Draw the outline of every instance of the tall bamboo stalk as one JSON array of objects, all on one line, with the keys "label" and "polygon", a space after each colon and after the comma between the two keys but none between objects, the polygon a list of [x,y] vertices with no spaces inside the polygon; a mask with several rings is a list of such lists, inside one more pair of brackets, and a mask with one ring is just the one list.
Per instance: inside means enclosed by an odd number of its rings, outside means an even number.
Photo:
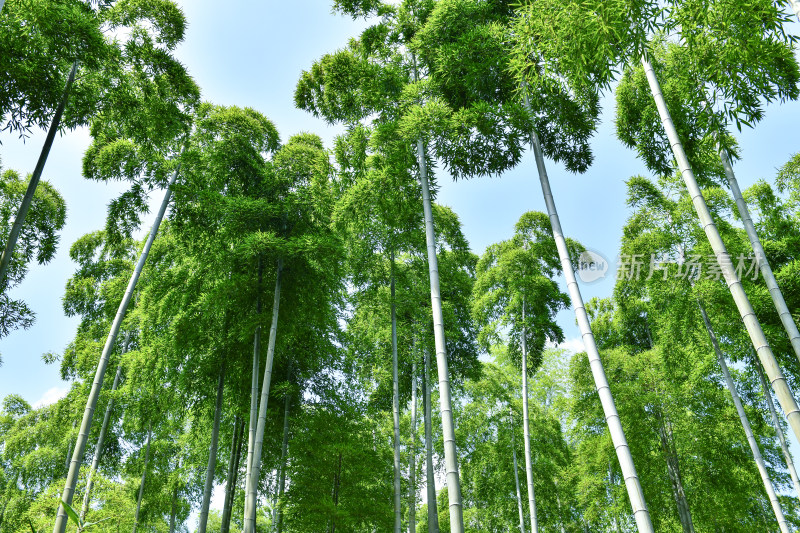
[{"label": "tall bamboo stalk", "polygon": [[[147,240],[132,274],[112,325],[100,358],[87,402],[62,495],[60,499],[71,506],[79,472],[90,430],[93,416],[97,403],[110,356],[114,346],[123,320],[135,288],[156,236],[171,197],[171,188],[174,184],[180,169],[179,165],[167,186],[163,200]],[[53,533],[64,533],[68,519],[63,506],[59,505],[55,522]]]},{"label": "tall bamboo stalk", "polygon": [[735,271],[729,254],[708,209],[704,198],[696,180],[670,115],[653,68],[648,59],[643,56],[642,62],[660,117],[688,191],[708,240],[715,254],[720,268],[752,342],[782,408],[796,437],[800,440],[800,409],[788,385],[776,360],[750,302]]},{"label": "tall bamboo stalk", "polygon": [[768,474],[764,461],[753,433],[731,375],[708,316],[702,304],[698,300],[698,306],[728,388],[745,433],[765,489],[780,529],[782,533],[788,533],[789,529],[785,519],[776,494]]},{"label": "tall bamboo stalk", "polygon": [[[7,242],[0,258],[0,294],[4,293],[7,286],[7,279],[8,267],[21,230],[30,207],[40,180],[65,108],[75,77],[80,62],[75,61],[70,72],[63,94],[52,120],[39,158],[9,234]],[[3,6],[0,2],[0,11]]]},{"label": "tall bamboo stalk", "polygon": [[[261,326],[260,321],[256,326],[254,334],[253,357],[251,383],[250,413],[248,433],[247,458],[245,484],[245,492],[246,498],[250,491],[250,486],[253,461],[253,456],[258,413],[258,392],[260,363],[261,341]],[[259,257],[257,263],[257,280],[256,311],[257,317],[260,317],[262,308],[261,301],[261,285],[263,273],[263,267],[261,257]],[[247,504],[243,510],[247,514]]]},{"label": "tall bamboo stalk", "polygon": [[[624,478],[627,491],[639,533],[653,533],[653,528],[640,483],[632,457],[620,420],[594,337],[579,287],[577,283],[550,186],[542,150],[537,133],[531,129],[531,139],[544,198],[551,224],[570,298],[586,350],[598,395],[600,399],[610,434]],[[533,116],[527,93],[523,93],[526,110],[532,118]]]},{"label": "tall bamboo stalk", "polygon": [[416,477],[416,460],[417,418],[417,375],[416,352],[412,345],[412,364],[411,387],[412,396],[411,401],[411,437],[408,448],[409,458],[409,518],[408,522],[409,526],[409,533],[416,533],[416,506],[417,500]]},{"label": "tall bamboo stalk", "polygon": [[[448,492],[451,533],[464,533],[464,528],[461,492],[455,436],[447,354],[446,347],[436,245],[436,241],[427,171],[426,152],[423,140],[420,137],[417,141],[417,157],[419,169],[419,177],[422,195],[431,293],[431,299],[439,388],[440,409],[442,422],[446,480]],[[415,58],[412,54],[415,81],[419,81]]]},{"label": "tall bamboo stalk", "polygon": [[203,496],[199,518],[197,533],[206,533],[210,503],[214,481],[217,458],[218,440],[223,398],[225,372],[223,367],[219,372],[217,392],[214,412],[214,416],[207,469]]},{"label": "tall bamboo stalk", "polygon": [[149,460],[150,448],[152,433],[152,422],[149,422],[145,451],[145,455],[143,468],[137,500],[135,511],[132,533],[136,533],[139,520],[141,505],[143,497],[143,492],[146,478],[147,468]]},{"label": "tall bamboo stalk", "polygon": [[[283,501],[285,486],[285,479],[287,460],[289,429],[289,420],[291,400],[291,395],[287,393],[284,402],[284,415],[283,434],[279,475],[278,479],[276,513],[276,533],[282,533],[283,529]],[[289,374],[291,375],[291,364]]]},{"label": "tall bamboo stalk", "polygon": [[526,331],[525,322],[525,298],[523,294],[522,303],[522,337],[521,341],[522,353],[522,362],[521,366],[522,374],[523,431],[526,475],[528,494],[528,499],[531,529],[531,533],[538,533],[538,521],[533,480],[532,460],[530,440],[529,415],[528,394],[527,357]]},{"label": "tall bamboo stalk", "polygon": [[221,520],[220,533],[229,533],[231,515],[233,499],[235,492],[239,461],[243,436],[243,430],[244,426],[239,416],[236,414],[232,436],[231,452],[228,464],[228,470],[226,478],[226,487]]},{"label": "tall bamboo stalk", "polygon": [[785,301],[781,290],[774,275],[757,232],[748,208],[738,184],[728,153],[724,148],[720,148],[720,156],[728,182],[749,240],[755,255],[756,260],[771,296],[777,312],[788,336],[796,356],[800,363],[800,332],[797,327]]},{"label": "tall bamboo stalk", "polygon": [[269,335],[267,357],[264,372],[255,438],[253,449],[252,465],[246,498],[244,514],[244,533],[255,533],[256,508],[257,500],[258,483],[260,475],[262,450],[266,421],[266,417],[271,380],[276,338],[280,298],[282,265],[282,261],[278,259],[271,326]]},{"label": "tall bamboo stalk", "polygon": [[396,315],[395,292],[394,266],[395,260],[394,255],[394,251],[391,252],[390,278],[391,308],[391,334],[392,356],[393,396],[393,428],[394,490],[394,533],[401,533],[402,529],[401,500],[401,489],[399,415],[399,393],[398,370],[397,331]]},{"label": "tall bamboo stalk", "polygon": [[426,461],[426,483],[427,505],[428,533],[439,533],[437,504],[432,449],[431,395],[430,378],[430,357],[427,347],[423,346],[424,364],[424,392],[423,396],[424,410],[424,423],[425,439]]},{"label": "tall bamboo stalk", "polygon": [[169,525],[169,533],[174,533],[176,524],[177,504],[177,496],[178,490],[177,485],[173,491],[171,503],[171,507]]},{"label": "tall bamboo stalk", "polygon": [[519,520],[519,528],[521,533],[526,533],[523,506],[521,497],[520,480],[519,482],[518,467],[515,443],[515,433],[513,423],[513,411],[509,405],[509,416],[512,440],[512,447],[513,463],[516,492],[516,497],[518,506]]},{"label": "tall bamboo stalk", "polygon": [[795,489],[796,494],[800,499],[800,482],[784,433],[773,402],[772,396],[760,365],[755,361],[752,362],[758,374],[760,383],[768,406],[776,433],[778,437],[787,467]]},{"label": "tall bamboo stalk", "polygon": [[[80,515],[80,522],[84,523],[91,499],[91,493],[93,486],[94,476],[98,468],[102,453],[103,446],[110,421],[110,417],[114,402],[113,393],[117,388],[121,378],[122,364],[119,363],[110,392],[113,395],[109,399],[105,412],[103,421],[96,445],[92,464],[89,472],[87,476],[86,487]],[[127,331],[123,344],[122,354],[126,353],[128,348],[131,333]]]}]

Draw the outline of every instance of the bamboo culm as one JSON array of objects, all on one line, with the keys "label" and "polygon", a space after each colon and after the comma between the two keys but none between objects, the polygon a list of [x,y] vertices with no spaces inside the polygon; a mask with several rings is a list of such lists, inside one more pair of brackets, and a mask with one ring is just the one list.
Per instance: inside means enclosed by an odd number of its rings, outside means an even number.
[{"label": "bamboo culm", "polygon": [[[579,287],[577,283],[550,186],[545,165],[543,152],[536,132],[531,130],[531,139],[544,198],[567,285],[571,303],[574,310],[598,394],[621,469],[639,533],[653,533],[653,527],[633,460],[621,423],[594,337]],[[525,106],[529,116],[533,116],[527,93],[523,93]]]},{"label": "bamboo culm", "polygon": [[751,244],[758,265],[781,321],[788,336],[796,356],[800,363],[800,333],[788,308],[781,290],[774,275],[757,232],[748,208],[738,184],[727,150],[720,149],[720,156],[728,182],[749,240]]},{"label": "bamboo culm", "polygon": [[739,417],[756,464],[781,532],[788,533],[789,529],[785,519],[773,486],[768,474],[766,467],[734,383],[708,316],[703,306],[698,301],[698,306],[708,334],[711,341],[719,364]]},{"label": "bamboo culm", "polygon": [[[93,486],[94,476],[98,468],[109,423],[114,401],[112,395],[107,404],[101,429],[96,446],[92,464],[89,472],[87,476],[86,487],[80,515],[80,521],[84,523],[91,499],[91,493]],[[122,365],[119,364],[110,391],[111,395],[117,388],[121,379]],[[122,353],[126,353],[128,348],[130,337],[129,331],[124,338]]]},{"label": "bamboo culm", "polygon": [[235,419],[235,428],[234,440],[231,450],[231,455],[227,480],[226,485],[226,493],[220,530],[220,533],[229,533],[232,515],[233,501],[235,495],[242,449],[244,438],[244,421],[237,415]]},{"label": "bamboo culm", "polygon": [[266,417],[271,380],[277,330],[281,283],[282,261],[278,260],[277,266],[272,317],[268,343],[267,357],[264,372],[255,438],[253,449],[252,464],[245,504],[243,533],[255,533],[255,527],[257,496],[261,465],[261,455],[266,422]]},{"label": "bamboo culm", "polygon": [[528,392],[527,352],[525,318],[525,298],[523,294],[522,303],[522,334],[521,338],[522,358],[521,362],[522,380],[523,432],[526,474],[531,533],[538,533],[538,521],[533,480],[532,457],[530,441]]},{"label": "bamboo culm", "polygon": [[521,533],[526,533],[524,515],[518,470],[513,422],[513,413],[511,407],[509,407],[509,413],[512,442],[512,450],[514,474],[519,517],[519,528]]},{"label": "bamboo culm", "polygon": [[762,389],[764,395],[768,406],[775,431],[781,445],[782,452],[796,493],[800,499],[800,482],[782,427],[776,411],[769,387],[764,376],[763,371],[757,361],[753,361],[753,365],[756,369]]},{"label": "bamboo culm", "polygon": [[[39,183],[57,131],[78,69],[79,62],[75,61],[70,72],[63,94],[52,120],[40,155],[13,224],[11,228],[5,248],[0,258],[0,294],[5,292],[8,269],[19,235],[32,202]],[[0,10],[2,10],[2,3],[0,3]]]},{"label": "bamboo culm", "polygon": [[[245,498],[250,492],[250,486],[253,461],[253,454],[257,424],[258,408],[258,392],[260,365],[261,339],[261,326],[259,323],[255,329],[254,336],[251,384],[251,391],[250,414],[248,432],[247,461],[246,466],[245,489]],[[257,278],[256,313],[259,317],[262,311],[261,296],[261,286],[263,274],[263,267],[261,258],[259,256],[257,266]],[[247,515],[248,511],[246,504],[243,512]],[[245,533],[247,533],[247,522],[245,522]]]},{"label": "bamboo culm", "polygon": [[137,528],[139,521],[140,512],[148,464],[149,460],[150,448],[152,433],[152,425],[151,421],[148,425],[148,430],[145,451],[145,455],[143,468],[137,500],[135,511],[132,533],[136,533]]},{"label": "bamboo culm", "polygon": [[[445,464],[446,484],[448,489],[449,509],[451,533],[464,533],[463,511],[456,445],[448,365],[438,267],[436,251],[436,241],[427,171],[426,152],[422,138],[417,141],[417,157],[419,169],[419,177],[422,195],[431,292],[431,298],[437,368],[438,372],[440,408],[442,423]],[[415,57],[414,59],[414,79],[418,80]]]},{"label": "bamboo culm", "polygon": [[209,455],[203,496],[198,523],[197,533],[205,533],[207,526],[211,496],[213,487],[217,457],[218,441],[223,398],[225,373],[223,368],[219,373],[211,440],[209,448]]},{"label": "bamboo culm", "polygon": [[416,505],[417,501],[416,480],[416,466],[417,412],[417,372],[416,353],[412,346],[412,366],[411,389],[412,394],[411,403],[411,437],[408,450],[409,458],[409,533],[416,533]]},{"label": "bamboo culm", "polygon": [[730,256],[709,211],[702,193],[696,180],[668,110],[655,73],[647,57],[642,57],[642,63],[650,86],[651,92],[657,107],[674,155],[697,214],[711,246],[739,313],[780,404],[796,437],[800,440],[800,409],[771,349],[751,304],[736,273]]},{"label": "bamboo culm", "polygon": [[432,426],[430,374],[430,359],[428,350],[423,345],[424,365],[424,388],[423,393],[424,415],[425,446],[426,454],[426,483],[428,526],[428,533],[439,533],[437,504],[434,473],[432,446]]},{"label": "bamboo culm", "polygon": [[[93,416],[97,403],[110,356],[116,342],[119,331],[135,288],[165,213],[171,197],[171,189],[177,178],[180,168],[179,164],[168,185],[163,200],[144,247],[132,274],[112,325],[101,355],[87,402],[62,495],[61,500],[71,505],[92,422]],[[59,505],[54,526],[53,533],[64,533],[68,519],[63,506]]]},{"label": "bamboo culm", "polygon": [[391,255],[390,276],[391,314],[392,371],[393,381],[393,455],[394,477],[393,489],[394,509],[394,533],[402,533],[401,494],[400,454],[399,413],[399,394],[398,371],[397,331],[396,314],[394,268],[394,253],[392,250]]},{"label": "bamboo culm", "polygon": [[[283,500],[285,488],[285,479],[287,459],[289,432],[289,420],[291,401],[291,396],[287,393],[284,403],[284,418],[280,468],[278,480],[277,495],[278,495],[276,507],[276,533],[282,533],[283,529]],[[289,373],[291,374],[291,364]]]}]

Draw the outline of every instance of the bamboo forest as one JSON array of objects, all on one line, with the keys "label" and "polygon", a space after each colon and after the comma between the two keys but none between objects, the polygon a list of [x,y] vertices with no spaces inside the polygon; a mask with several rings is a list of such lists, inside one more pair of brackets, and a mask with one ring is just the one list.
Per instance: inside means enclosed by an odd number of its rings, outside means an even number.
[{"label": "bamboo forest", "polygon": [[0,0],[0,533],[381,533],[800,532],[800,330],[800,0],[196,0]]}]

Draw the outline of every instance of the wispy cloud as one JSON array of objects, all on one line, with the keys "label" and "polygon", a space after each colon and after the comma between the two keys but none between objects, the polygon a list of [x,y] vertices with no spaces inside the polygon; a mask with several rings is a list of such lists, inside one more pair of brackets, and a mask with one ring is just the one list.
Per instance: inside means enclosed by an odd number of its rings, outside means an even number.
[{"label": "wispy cloud", "polygon": [[60,387],[56,386],[49,389],[44,393],[42,397],[33,404],[33,408],[38,408],[52,404],[65,397],[69,390],[69,387]]}]

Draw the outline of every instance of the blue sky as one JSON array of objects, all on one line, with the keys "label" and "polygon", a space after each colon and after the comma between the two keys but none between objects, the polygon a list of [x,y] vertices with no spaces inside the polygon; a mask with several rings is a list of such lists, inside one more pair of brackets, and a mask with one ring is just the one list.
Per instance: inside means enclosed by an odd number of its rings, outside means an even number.
[{"label": "blue sky", "polygon": [[[204,99],[217,104],[247,106],[260,110],[276,124],[283,140],[300,131],[318,132],[329,146],[338,129],[325,126],[324,122],[294,108],[292,95],[300,72],[325,53],[345,46],[349,37],[356,36],[363,23],[332,14],[328,0],[258,1],[212,2],[208,0],[178,1],[189,19],[188,33],[177,53],[202,89]],[[88,144],[88,132],[79,129],[57,138],[43,176],[63,192],[68,208],[68,218],[56,260],[42,267],[34,266],[23,284],[12,292],[15,298],[23,298],[38,315],[35,326],[26,331],[16,331],[0,342],[3,365],[0,369],[0,398],[14,392],[33,402],[55,398],[68,385],[60,381],[57,367],[43,364],[41,354],[62,351],[72,337],[78,321],[65,317],[60,305],[64,287],[75,267],[68,258],[69,247],[80,235],[102,228],[108,201],[124,189],[120,184],[91,183],[80,176],[81,157]],[[622,227],[627,216],[624,179],[647,172],[634,154],[615,139],[613,132],[613,99],[605,97],[603,122],[593,142],[595,163],[584,175],[572,175],[559,165],[548,164],[552,186],[565,233],[613,260],[616,255]],[[455,182],[440,174],[438,202],[448,205],[461,217],[466,235],[476,253],[482,253],[487,244],[510,237],[516,220],[527,210],[545,210],[531,153],[515,170],[500,177]],[[769,106],[764,119],[755,129],[738,134],[743,159],[734,167],[743,188],[762,178],[772,183],[776,169],[800,148],[796,140],[800,118],[800,102]],[[36,133],[24,143],[2,132],[0,151],[2,166],[28,173],[34,167],[44,136]],[[582,286],[584,298],[610,296],[613,286],[613,268],[606,280]],[[558,316],[572,347],[578,336],[571,310]],[[789,31],[800,34],[800,24],[793,23]],[[160,202],[161,192],[156,192],[151,203]]]}]

